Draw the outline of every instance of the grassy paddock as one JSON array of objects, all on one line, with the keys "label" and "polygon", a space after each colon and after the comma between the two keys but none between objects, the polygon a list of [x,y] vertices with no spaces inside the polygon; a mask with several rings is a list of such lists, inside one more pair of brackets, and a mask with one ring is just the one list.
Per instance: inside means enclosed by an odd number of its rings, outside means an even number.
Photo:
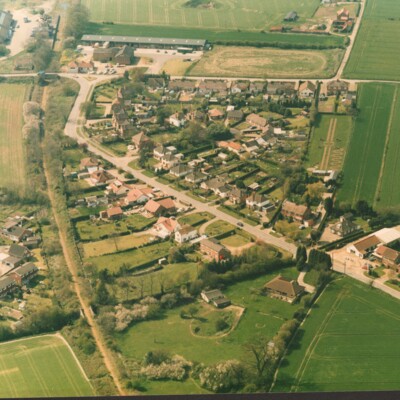
[{"label": "grassy paddock", "polygon": [[379,291],[347,278],[341,278],[330,285],[321,296],[304,324],[293,341],[288,353],[281,366],[274,391],[335,391],[380,390],[398,390],[400,386],[400,377],[397,370],[397,361],[400,354],[400,318],[398,314],[399,301]]},{"label": "grassy paddock", "polygon": [[23,190],[27,181],[24,142],[22,132],[23,123],[22,112],[23,103],[27,100],[29,85],[21,84],[16,84],[0,83],[0,183],[0,187],[10,187],[14,189]]},{"label": "grassy paddock", "polygon": [[338,68],[343,55],[343,51],[338,49],[334,50],[323,50],[319,51],[301,50],[287,50],[267,48],[241,47],[229,46],[230,47],[217,46],[211,51],[206,53],[204,57],[191,69],[189,75],[194,76],[233,76],[263,78],[273,78],[277,77],[284,78],[305,78],[309,77],[316,78],[326,78],[334,75]]},{"label": "grassy paddock", "polygon": [[15,398],[30,397],[58,397],[65,396],[78,397],[94,395],[91,385],[86,379],[73,354],[61,338],[54,336],[46,335],[0,344],[0,363],[2,367],[0,373],[0,397],[11,397]]}]

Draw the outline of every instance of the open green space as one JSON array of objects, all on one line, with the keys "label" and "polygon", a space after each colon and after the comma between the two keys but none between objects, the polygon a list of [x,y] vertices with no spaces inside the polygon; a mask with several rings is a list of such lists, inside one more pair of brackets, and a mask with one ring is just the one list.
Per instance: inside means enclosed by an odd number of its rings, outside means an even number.
[{"label": "open green space", "polygon": [[366,7],[358,34],[348,62],[344,71],[344,75],[349,78],[366,79],[396,80],[400,79],[399,69],[400,55],[398,48],[398,39],[400,32],[400,2],[397,0],[367,0]]},{"label": "open green space", "polygon": [[300,3],[296,0],[284,0],[277,2],[261,2],[257,0],[237,0],[233,2],[228,0],[217,0],[212,2],[212,6],[200,5],[196,7],[186,6],[186,0],[149,0],[145,2],[138,0],[83,0],[82,3],[86,5],[91,12],[91,19],[96,22],[111,21],[115,23],[138,25],[158,25],[182,27],[202,28],[212,30],[236,29],[251,30],[262,30],[274,25],[281,24],[286,14],[292,10],[296,10],[300,18],[298,22],[311,18],[319,5],[320,0],[304,0]]},{"label": "open green space", "polygon": [[59,397],[68,396],[72,397],[93,396],[94,394],[91,386],[84,375],[72,352],[61,338],[53,335],[46,335],[0,344],[0,397],[18,398],[29,397]]},{"label": "open green space", "polygon": [[235,229],[235,226],[231,224],[221,220],[217,220],[206,227],[205,232],[208,236],[216,236],[221,235],[227,232],[231,231]]},{"label": "open green space", "polygon": [[318,169],[328,169],[341,170],[352,132],[353,125],[351,116],[329,115],[323,115],[319,114],[315,126],[312,131],[311,137],[309,145],[306,166],[309,167],[315,167]]},{"label": "open green space", "polygon": [[23,132],[22,131],[23,123],[22,112],[24,103],[27,99],[29,85],[9,83],[0,83],[0,187],[5,187],[20,191],[24,189],[27,180],[26,167],[26,152],[24,146]]},{"label": "open green space", "polygon": [[283,33],[276,33],[245,30],[235,30],[217,29],[213,30],[200,27],[187,27],[173,26],[145,25],[113,24],[105,24],[92,22],[88,24],[85,33],[89,34],[131,36],[140,36],[193,39],[206,39],[213,43],[227,43],[240,42],[248,44],[255,43],[274,46],[278,43],[283,46],[305,48],[336,47],[345,48],[345,37],[335,36]]},{"label": "open green space", "polygon": [[395,184],[400,178],[400,139],[398,134],[400,127],[400,109],[399,86],[392,84],[375,83],[360,85],[358,105],[360,112],[356,119],[344,165],[344,181],[338,196],[339,201],[348,202],[353,205],[360,199],[365,200],[378,209],[399,205],[400,201],[400,192]]},{"label": "open green space", "polygon": [[172,243],[166,241],[161,243],[157,243],[140,248],[102,256],[88,258],[87,260],[95,265],[99,269],[107,269],[112,272],[117,272],[123,264],[128,265],[128,269],[133,269],[146,263],[150,263],[154,262],[154,265],[161,258],[165,257],[168,253]]},{"label": "open green space", "polygon": [[187,224],[193,226],[198,226],[211,220],[216,217],[215,216],[208,212],[194,212],[196,213],[189,214],[179,218],[179,223],[182,224]]},{"label": "open green space", "polygon": [[295,337],[287,355],[280,366],[274,391],[353,391],[378,390],[400,390],[400,376],[397,369],[398,359],[400,355],[400,330],[399,301],[382,292],[348,278],[338,278],[326,288]]}]

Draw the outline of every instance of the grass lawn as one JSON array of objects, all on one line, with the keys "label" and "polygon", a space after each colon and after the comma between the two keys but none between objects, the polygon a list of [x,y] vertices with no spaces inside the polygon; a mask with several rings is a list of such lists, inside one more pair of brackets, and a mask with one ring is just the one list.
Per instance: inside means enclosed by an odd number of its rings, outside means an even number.
[{"label": "grass lawn", "polygon": [[251,242],[250,238],[247,237],[240,234],[235,234],[233,235],[228,237],[221,240],[221,244],[231,247],[240,247],[245,245]]},{"label": "grass lawn", "polygon": [[306,273],[304,279],[305,283],[315,286],[317,285],[317,282],[319,273],[317,270],[313,269],[312,269]]},{"label": "grass lawn", "polygon": [[149,242],[154,236],[145,234],[140,236],[134,234],[130,234],[132,235],[127,235],[103,240],[95,242],[85,243],[82,245],[84,252],[84,257],[94,257],[114,253],[131,249],[140,246]]},{"label": "grass lawn", "polygon": [[326,288],[294,340],[288,354],[284,360],[279,371],[274,391],[331,391],[400,390],[400,378],[397,367],[400,354],[400,330],[399,301],[380,291],[350,279],[341,277]]},{"label": "grass lawn", "polygon": [[145,263],[154,261],[155,264],[158,259],[165,257],[168,253],[171,246],[171,242],[167,241],[166,242],[158,243],[144,247],[112,254],[88,258],[87,261],[92,263],[99,269],[106,269],[116,273],[123,264],[127,264],[129,269],[132,269]]},{"label": "grass lawn", "polygon": [[194,226],[198,226],[203,224],[211,220],[216,217],[214,215],[208,212],[197,212],[195,213],[189,214],[179,218],[179,223],[182,224],[186,224]]},{"label": "grass lawn", "polygon": [[[207,365],[223,360],[234,359],[246,360],[248,355],[242,346],[256,334],[263,334],[267,340],[273,337],[285,320],[290,319],[299,306],[253,293],[253,289],[261,288],[267,282],[277,275],[277,271],[250,281],[241,282],[227,288],[224,292],[231,300],[233,304],[247,308],[236,328],[228,335],[220,338],[195,336],[191,334],[191,320],[180,318],[181,307],[166,312],[165,317],[158,320],[144,322],[136,324],[124,333],[116,335],[117,342],[124,357],[131,359],[141,359],[149,351],[165,349],[173,354],[179,354],[190,360],[203,362]],[[289,278],[295,278],[299,274],[294,267],[279,271]],[[177,393],[182,393],[181,389],[185,383],[175,383]],[[165,394],[163,386],[159,386],[154,393],[159,394]],[[211,319],[210,315],[207,319]]]},{"label": "grass lawn", "polygon": [[86,220],[77,222],[75,225],[80,238],[85,241],[94,241],[105,238],[110,235],[120,235],[127,234],[127,232],[139,232],[152,225],[157,220],[154,218],[146,218],[139,214],[133,214],[119,221],[110,222],[99,220],[94,221]]},{"label": "grass lawn", "polygon": [[235,226],[231,224],[221,220],[217,220],[206,227],[205,232],[208,236],[217,236],[232,230],[236,229],[236,227]]},{"label": "grass lawn", "polygon": [[11,187],[20,191],[23,191],[27,182],[26,167],[25,159],[26,155],[22,131],[23,123],[22,110],[23,104],[27,99],[28,92],[30,85],[22,84],[16,84],[0,83],[0,183],[0,187]]},{"label": "grass lawn", "polygon": [[400,13],[400,2],[396,0],[368,0],[360,28],[351,55],[344,72],[345,77],[351,78],[364,79],[400,80],[399,69],[400,56],[398,50],[398,37],[400,33],[400,20],[398,17]]},{"label": "grass lawn", "polygon": [[319,115],[315,127],[312,131],[308,152],[308,159],[306,165],[308,167],[316,167],[324,170],[328,169],[341,170],[342,166],[351,136],[353,126],[352,121],[352,117],[348,116],[337,116]]},{"label": "grass lawn", "polygon": [[60,337],[46,335],[0,344],[0,363],[1,367],[0,378],[0,397],[11,397],[15,398],[32,397],[60,397],[64,396],[77,397],[94,395],[91,385],[86,379],[73,354]]},{"label": "grass lawn", "polygon": [[344,165],[344,182],[338,196],[339,201],[349,202],[353,205],[360,199],[365,200],[376,208],[380,209],[400,204],[400,192],[397,185],[392,183],[400,179],[400,136],[398,132],[400,128],[400,90],[398,85],[376,83],[360,85],[359,94],[359,102],[360,114],[357,118]]},{"label": "grass lawn", "polygon": [[203,57],[190,71],[189,75],[194,76],[221,76],[265,78],[289,78],[298,77],[305,78],[309,77],[316,78],[328,78],[335,74],[343,55],[343,51],[338,49],[332,50],[317,51],[303,50],[287,50],[268,48],[240,47],[231,47],[217,46],[211,51],[206,53]]},{"label": "grass lawn", "polygon": [[162,69],[166,74],[174,76],[181,76],[185,75],[186,70],[192,65],[192,62],[185,61],[182,59],[171,59],[173,60],[169,60],[163,65]]}]

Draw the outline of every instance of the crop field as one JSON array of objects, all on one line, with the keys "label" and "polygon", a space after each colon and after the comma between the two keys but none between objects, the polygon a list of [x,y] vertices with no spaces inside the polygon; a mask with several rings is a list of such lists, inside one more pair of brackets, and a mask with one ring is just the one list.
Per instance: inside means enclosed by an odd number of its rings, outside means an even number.
[{"label": "crop field", "polygon": [[341,50],[318,51],[296,50],[286,50],[266,48],[242,47],[229,46],[229,47],[216,46],[213,50],[205,54],[202,58],[190,71],[189,75],[194,76],[219,76],[238,77],[271,78],[277,77],[284,78],[305,78],[309,77],[318,78],[329,77],[335,74],[343,54]]},{"label": "crop field", "polygon": [[[229,359],[246,359],[247,355],[242,345],[258,334],[262,334],[267,338],[272,338],[286,320],[292,318],[293,313],[299,308],[300,304],[290,304],[280,300],[254,294],[254,289],[260,288],[278,273],[272,272],[256,279],[235,284],[224,290],[224,294],[231,299],[233,304],[246,309],[235,329],[225,336],[210,336],[194,335],[191,328],[197,322],[190,319],[181,319],[180,314],[182,307],[167,311],[164,317],[160,319],[138,323],[124,333],[116,335],[116,340],[123,355],[129,359],[142,359],[146,352],[157,350],[166,350],[173,354],[179,354],[188,360],[202,362],[206,365]],[[153,394],[180,393],[199,393],[197,388],[196,392],[186,391],[194,389],[191,387],[186,389],[188,382],[170,382],[174,387],[174,393],[171,388],[166,389],[162,386],[154,385]],[[298,273],[295,268],[289,268],[281,271],[283,276],[293,279],[297,277]],[[206,324],[214,318],[217,309],[203,318],[202,322]]]},{"label": "crop field", "polygon": [[304,0],[300,2],[296,0],[282,0],[278,2],[271,2],[255,0],[215,0],[212,7],[208,7],[205,1],[197,7],[190,6],[186,0],[84,0],[81,2],[86,5],[91,12],[91,19],[96,22],[111,21],[115,23],[141,25],[159,25],[201,28],[216,30],[230,29],[259,30],[266,29],[271,26],[281,23],[286,14],[292,10],[296,10],[300,18],[298,22],[303,22],[312,17],[319,5],[320,0]]},{"label": "crop field", "polygon": [[399,68],[400,56],[398,50],[398,38],[400,34],[400,2],[397,0],[368,0],[359,32],[349,60],[344,71],[344,75],[349,78],[366,79],[400,80]]},{"label": "crop field", "polygon": [[16,398],[31,397],[58,397],[65,396],[78,397],[94,395],[92,388],[72,352],[60,337],[53,335],[46,335],[0,344],[0,397]]},{"label": "crop field", "polygon": [[400,201],[400,192],[396,184],[400,179],[400,139],[399,135],[400,123],[400,94],[398,85],[384,84],[363,84],[359,92],[358,106],[361,111],[357,118],[344,165],[344,181],[338,197],[339,201],[347,201],[354,205],[360,199],[366,200],[369,204],[373,205],[378,209],[399,205]]},{"label": "crop field", "polygon": [[309,146],[307,166],[325,170],[330,169],[341,170],[352,132],[352,118],[349,116],[344,116],[336,115],[334,116],[320,115],[317,121],[315,128],[313,129]]},{"label": "crop field", "polygon": [[23,190],[26,183],[26,176],[25,153],[22,131],[23,124],[22,113],[22,108],[27,96],[29,85],[1,83],[0,86],[0,181],[0,187],[12,187],[18,190]]},{"label": "crop field", "polygon": [[400,377],[397,366],[400,353],[400,317],[398,313],[399,301],[382,292],[348,278],[339,278],[327,287],[293,340],[291,347],[279,370],[274,391],[291,392],[319,391],[400,390]]}]

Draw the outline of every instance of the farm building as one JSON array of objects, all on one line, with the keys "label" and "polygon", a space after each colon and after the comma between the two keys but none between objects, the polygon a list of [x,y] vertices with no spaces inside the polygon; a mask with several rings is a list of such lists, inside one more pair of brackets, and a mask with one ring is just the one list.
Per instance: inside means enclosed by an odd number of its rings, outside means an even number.
[{"label": "farm building", "polygon": [[86,35],[88,34],[82,36],[82,43],[92,45],[98,44],[103,45],[107,43],[110,47],[115,46],[128,46],[136,48],[153,48],[176,49],[183,47],[194,50],[203,50],[207,44],[207,40],[195,39],[186,39],[164,38],[145,37],[125,36],[97,35]]},{"label": "farm building", "polygon": [[351,254],[354,254],[360,258],[363,258],[372,253],[381,242],[375,235],[371,235],[356,242],[352,244],[347,247],[347,252]]},{"label": "farm building", "polygon": [[271,296],[291,303],[296,300],[298,296],[302,294],[305,290],[304,286],[299,285],[297,281],[293,280],[289,280],[279,275],[273,279],[264,286],[265,291]]},{"label": "farm building", "polygon": [[12,31],[14,23],[13,17],[11,13],[4,11],[0,11],[0,43],[3,43],[11,39],[12,35]]},{"label": "farm building", "polygon": [[231,302],[220,290],[212,290],[208,291],[202,291],[201,294],[202,299],[207,303],[211,303],[217,308],[223,308],[228,306],[232,303]]},{"label": "farm building", "polygon": [[381,260],[382,264],[386,266],[395,269],[398,273],[400,269],[400,252],[397,251],[386,246],[381,245],[375,250],[374,254],[377,258]]}]

